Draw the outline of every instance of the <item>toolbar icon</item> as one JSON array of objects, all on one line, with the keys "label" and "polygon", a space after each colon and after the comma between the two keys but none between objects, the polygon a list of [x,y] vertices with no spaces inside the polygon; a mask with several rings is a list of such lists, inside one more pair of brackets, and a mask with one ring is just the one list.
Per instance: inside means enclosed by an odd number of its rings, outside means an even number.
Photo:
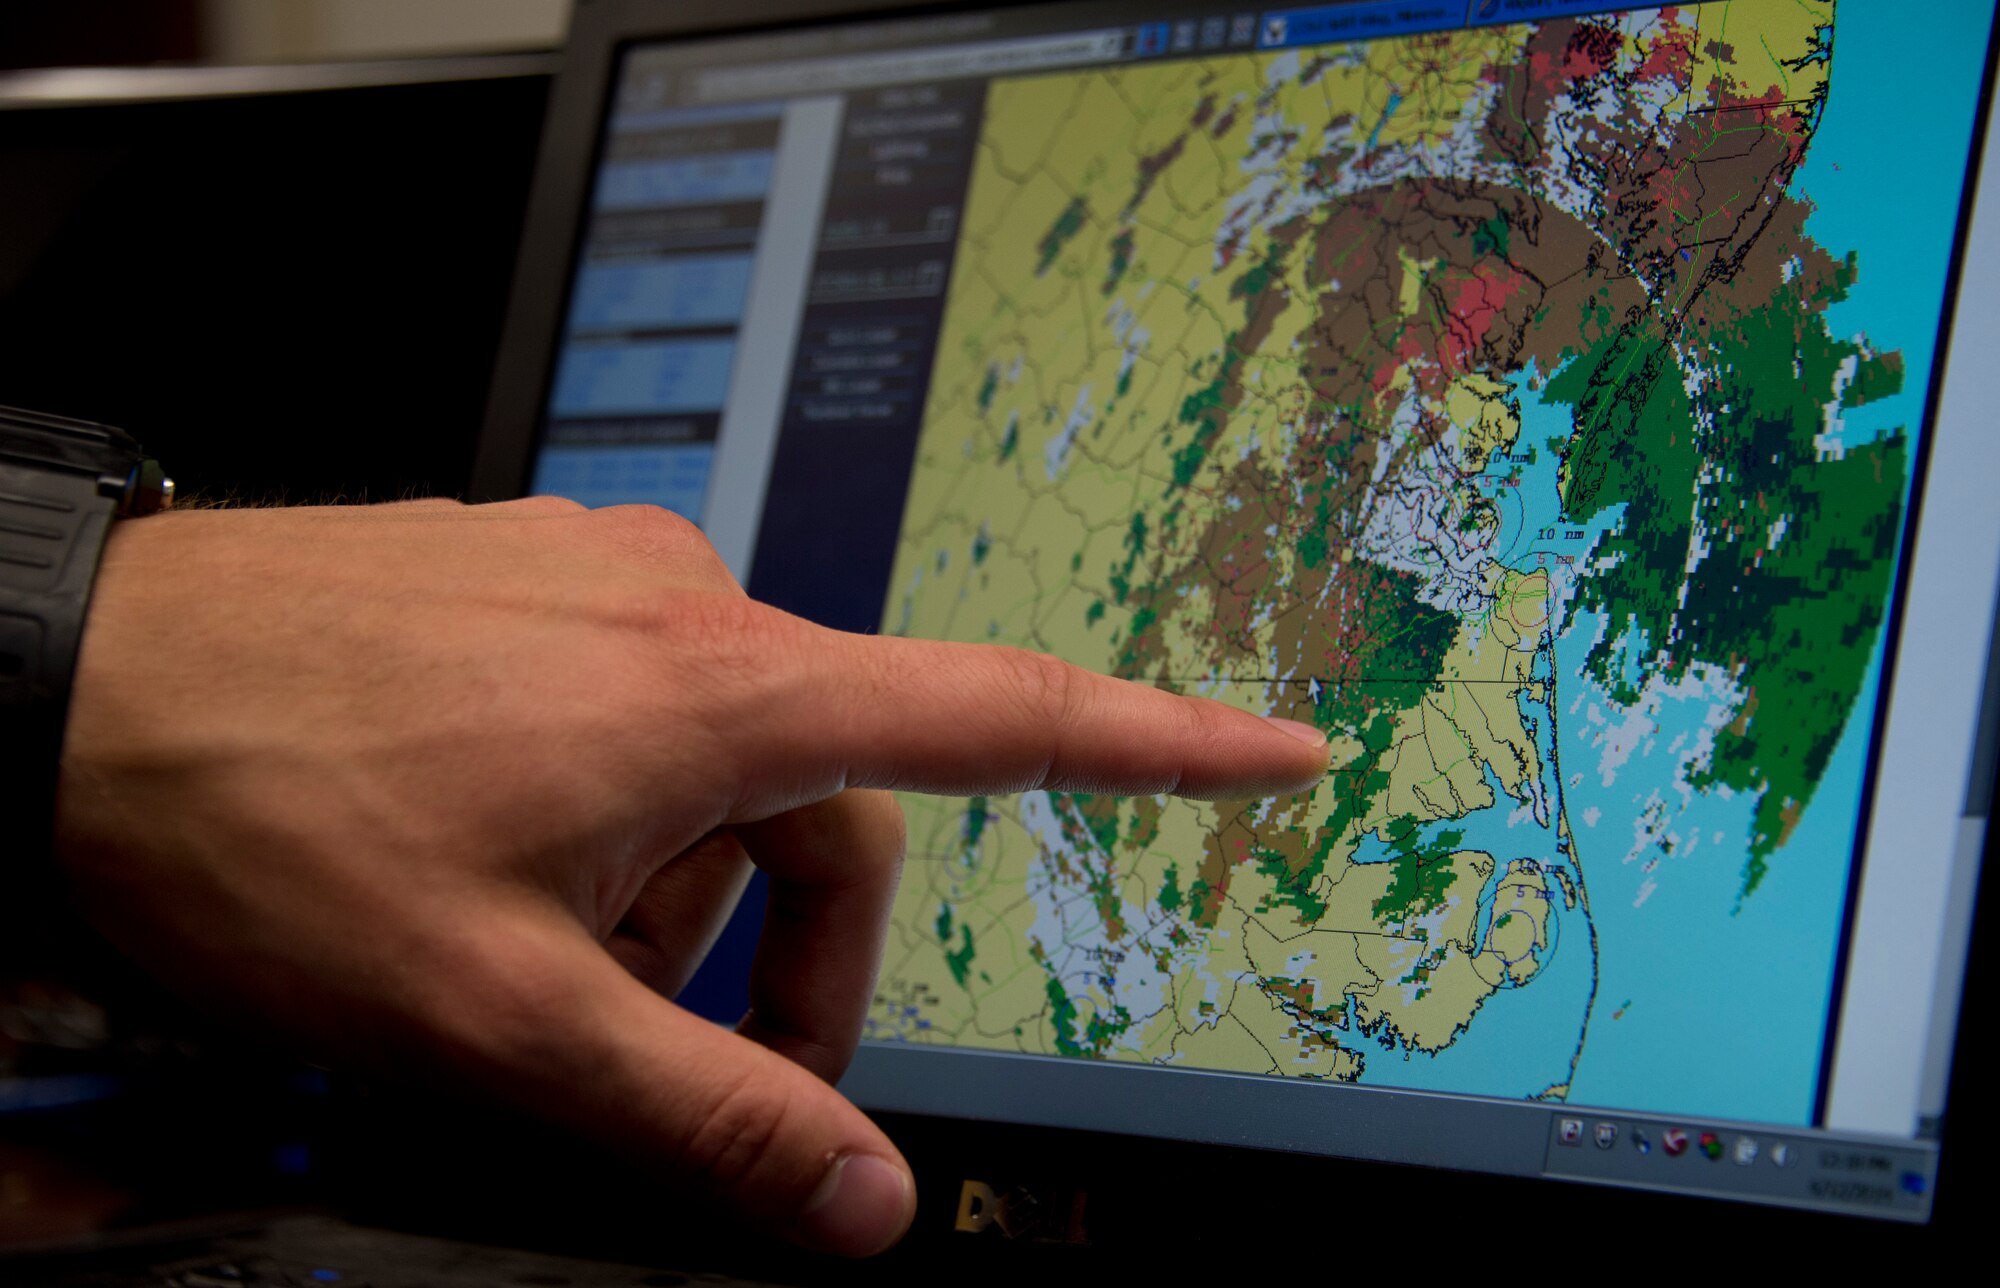
[{"label": "toolbar icon", "polygon": [[1226,41],[1228,29],[1228,20],[1222,17],[1211,17],[1202,22],[1200,36],[1200,44],[1203,49],[1213,49],[1222,47]]},{"label": "toolbar icon", "polygon": [[1188,20],[1175,24],[1173,29],[1172,48],[1174,52],[1188,52],[1196,47],[1198,29],[1196,21]]},{"label": "toolbar icon", "polygon": [[1775,1167],[1784,1168],[1792,1166],[1796,1161],[1797,1155],[1792,1146],[1785,1142],[1775,1142],[1768,1151],[1770,1160]]},{"label": "toolbar icon", "polygon": [[1632,1142],[1636,1151],[1641,1155],[1649,1155],[1653,1147],[1653,1141],[1649,1132],[1644,1127],[1633,1127],[1631,1135]]},{"label": "toolbar icon", "polygon": [[1288,37],[1288,20],[1281,16],[1267,19],[1265,23],[1261,42],[1264,47],[1284,46]]},{"label": "toolbar icon", "polygon": [[1146,24],[1140,28],[1137,51],[1140,56],[1156,56],[1166,52],[1169,44],[1169,26],[1163,23]]},{"label": "toolbar icon", "polygon": [[1713,1132],[1702,1132],[1699,1138],[1698,1147],[1700,1152],[1711,1161],[1718,1161],[1724,1153],[1724,1147],[1720,1136]]},{"label": "toolbar icon", "polygon": [[1616,1124],[1608,1122],[1600,1122],[1595,1125],[1594,1132],[1594,1143],[1600,1150],[1609,1150],[1615,1145],[1618,1135],[1618,1128]]},{"label": "toolbar icon", "polygon": [[1583,1120],[1574,1118],[1560,1119],[1558,1133],[1560,1143],[1566,1146],[1578,1146],[1583,1139],[1584,1129]]},{"label": "toolbar icon", "polygon": [[1754,1164],[1759,1152],[1759,1145],[1756,1139],[1747,1136],[1736,1138],[1732,1156],[1734,1163],[1740,1166],[1748,1166]]},{"label": "toolbar icon", "polygon": [[1231,21],[1229,40],[1230,46],[1249,46],[1254,44],[1256,39],[1257,14],[1237,14]]},{"label": "toolbar icon", "polygon": [[1671,1157],[1678,1157],[1686,1151],[1689,1143],[1687,1130],[1678,1127],[1665,1129],[1662,1133],[1662,1146],[1665,1154]]}]

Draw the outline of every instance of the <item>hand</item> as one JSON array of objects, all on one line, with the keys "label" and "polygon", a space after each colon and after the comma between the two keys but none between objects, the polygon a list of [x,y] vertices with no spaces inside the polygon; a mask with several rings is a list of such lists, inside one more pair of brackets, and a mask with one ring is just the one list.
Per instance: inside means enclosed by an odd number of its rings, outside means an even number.
[{"label": "hand", "polygon": [[[58,855],[85,914],[136,960],[197,1003],[282,1034],[330,1064],[459,1088],[542,1115],[651,1162],[765,1227],[823,1251],[867,1255],[900,1238],[915,1205],[908,1167],[885,1136],[831,1087],[850,1059],[872,988],[903,848],[902,816],[886,788],[973,793],[1046,788],[1242,797],[1304,787],[1325,772],[1326,745],[1312,730],[1102,677],[1020,650],[836,634],[748,600],[692,526],[650,506],[587,512],[569,502],[537,499],[475,508],[435,501],[376,507],[187,512],[120,524],[106,552],[77,669],[58,803]],[[751,982],[753,1009],[734,1035],[671,1005],[732,910],[753,862],[771,876],[769,911]]]}]

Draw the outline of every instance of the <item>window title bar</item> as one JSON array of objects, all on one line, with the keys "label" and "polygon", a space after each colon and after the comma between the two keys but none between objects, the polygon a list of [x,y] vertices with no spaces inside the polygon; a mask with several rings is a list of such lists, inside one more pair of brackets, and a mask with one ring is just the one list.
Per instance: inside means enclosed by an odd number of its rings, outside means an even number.
[{"label": "window title bar", "polygon": [[1272,51],[1501,24],[1522,23],[1658,6],[1617,0],[1352,0],[1283,10],[1217,13],[1205,18],[921,47],[706,67],[688,73],[678,102],[714,106],[933,81],[977,79],[1171,56],[1213,54],[1224,49]]},{"label": "window title bar", "polygon": [[1259,48],[1266,50],[1360,40],[1462,27],[1467,23],[1465,0],[1389,0],[1385,2],[1334,5],[1274,12],[1264,16],[1259,35]]},{"label": "window title bar", "polygon": [[701,71],[690,77],[689,99],[697,104],[833,93],[869,87],[926,81],[981,78],[1116,60],[1125,53],[1128,33],[1123,27],[1068,35],[994,41],[892,53],[865,54]]}]

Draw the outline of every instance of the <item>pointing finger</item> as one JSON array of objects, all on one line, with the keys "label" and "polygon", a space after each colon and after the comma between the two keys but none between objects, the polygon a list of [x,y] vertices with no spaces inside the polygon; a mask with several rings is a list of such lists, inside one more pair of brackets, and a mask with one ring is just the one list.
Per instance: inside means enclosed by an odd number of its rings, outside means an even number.
[{"label": "pointing finger", "polygon": [[1329,747],[1320,731],[1294,722],[1263,718],[1207,699],[1174,695],[1139,683],[1099,675],[1044,655],[1005,647],[848,635],[785,620],[800,636],[778,653],[791,659],[779,672],[758,679],[735,723],[746,760],[742,781],[782,781],[794,795],[758,800],[763,810],[782,809],[853,785],[972,795],[1055,788],[1123,794],[1173,794],[1201,798],[1252,797],[1304,790],[1325,775]]}]

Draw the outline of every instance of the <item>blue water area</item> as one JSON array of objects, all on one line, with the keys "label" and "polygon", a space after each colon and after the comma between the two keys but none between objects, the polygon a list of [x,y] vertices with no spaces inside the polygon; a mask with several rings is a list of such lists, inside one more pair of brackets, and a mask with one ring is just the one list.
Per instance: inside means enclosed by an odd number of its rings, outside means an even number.
[{"label": "blue water area", "polygon": [[1993,14],[1992,5],[1969,3],[1920,6],[1867,3],[1839,6],[1826,111],[1793,187],[1817,206],[1805,226],[1810,236],[1836,259],[1857,251],[1859,273],[1847,299],[1827,311],[1835,335],[1865,334],[1877,349],[1901,351],[1905,364],[1904,394],[1845,412],[1845,439],[1852,446],[1901,425],[1916,435],[1930,373]]},{"label": "blue water area", "polygon": [[1507,382],[1523,418],[1520,433],[1509,449],[1492,453],[1484,472],[1474,481],[1479,492],[1491,502],[1501,522],[1490,552],[1505,566],[1527,570],[1547,561],[1541,535],[1556,522],[1560,507],[1557,444],[1572,432],[1567,415],[1542,417],[1544,406],[1528,384],[1538,376],[1533,363],[1525,370],[1511,374]]},{"label": "blue water area", "polygon": [[1533,362],[1506,378],[1521,420],[1521,430],[1510,450],[1495,453],[1475,485],[1493,503],[1501,523],[1491,551],[1498,562],[1519,572],[1550,572],[1557,601],[1555,619],[1560,620],[1561,601],[1574,581],[1580,562],[1602,534],[1616,526],[1624,514],[1622,505],[1605,510],[1584,523],[1566,523],[1561,518],[1560,447],[1574,434],[1574,413],[1569,404],[1545,399],[1547,383]]},{"label": "blue water area", "polygon": [[[1615,723],[1623,715],[1577,667],[1599,622],[1585,613],[1557,646],[1566,689],[1559,691],[1567,805],[1599,935],[1600,993],[1571,1096],[1571,1103],[1805,1125],[1811,1118],[1859,805],[1879,657],[1811,804],[1754,895],[1741,897],[1755,797],[1747,793],[1681,793],[1675,738],[1693,738],[1714,699],[1706,695],[1662,702],[1653,716],[1657,728],[1605,785],[1595,727],[1583,717],[1593,705]],[[1671,854],[1649,843],[1628,863],[1635,842],[1634,821],[1656,796],[1668,809],[1663,827],[1682,838]],[[1600,811],[1596,827],[1584,822],[1591,809]]]},{"label": "blue water area", "polygon": [[1381,134],[1403,101],[1403,96],[1399,93],[1391,91],[1382,113],[1371,132],[1364,151],[1372,153],[1378,145]]}]

